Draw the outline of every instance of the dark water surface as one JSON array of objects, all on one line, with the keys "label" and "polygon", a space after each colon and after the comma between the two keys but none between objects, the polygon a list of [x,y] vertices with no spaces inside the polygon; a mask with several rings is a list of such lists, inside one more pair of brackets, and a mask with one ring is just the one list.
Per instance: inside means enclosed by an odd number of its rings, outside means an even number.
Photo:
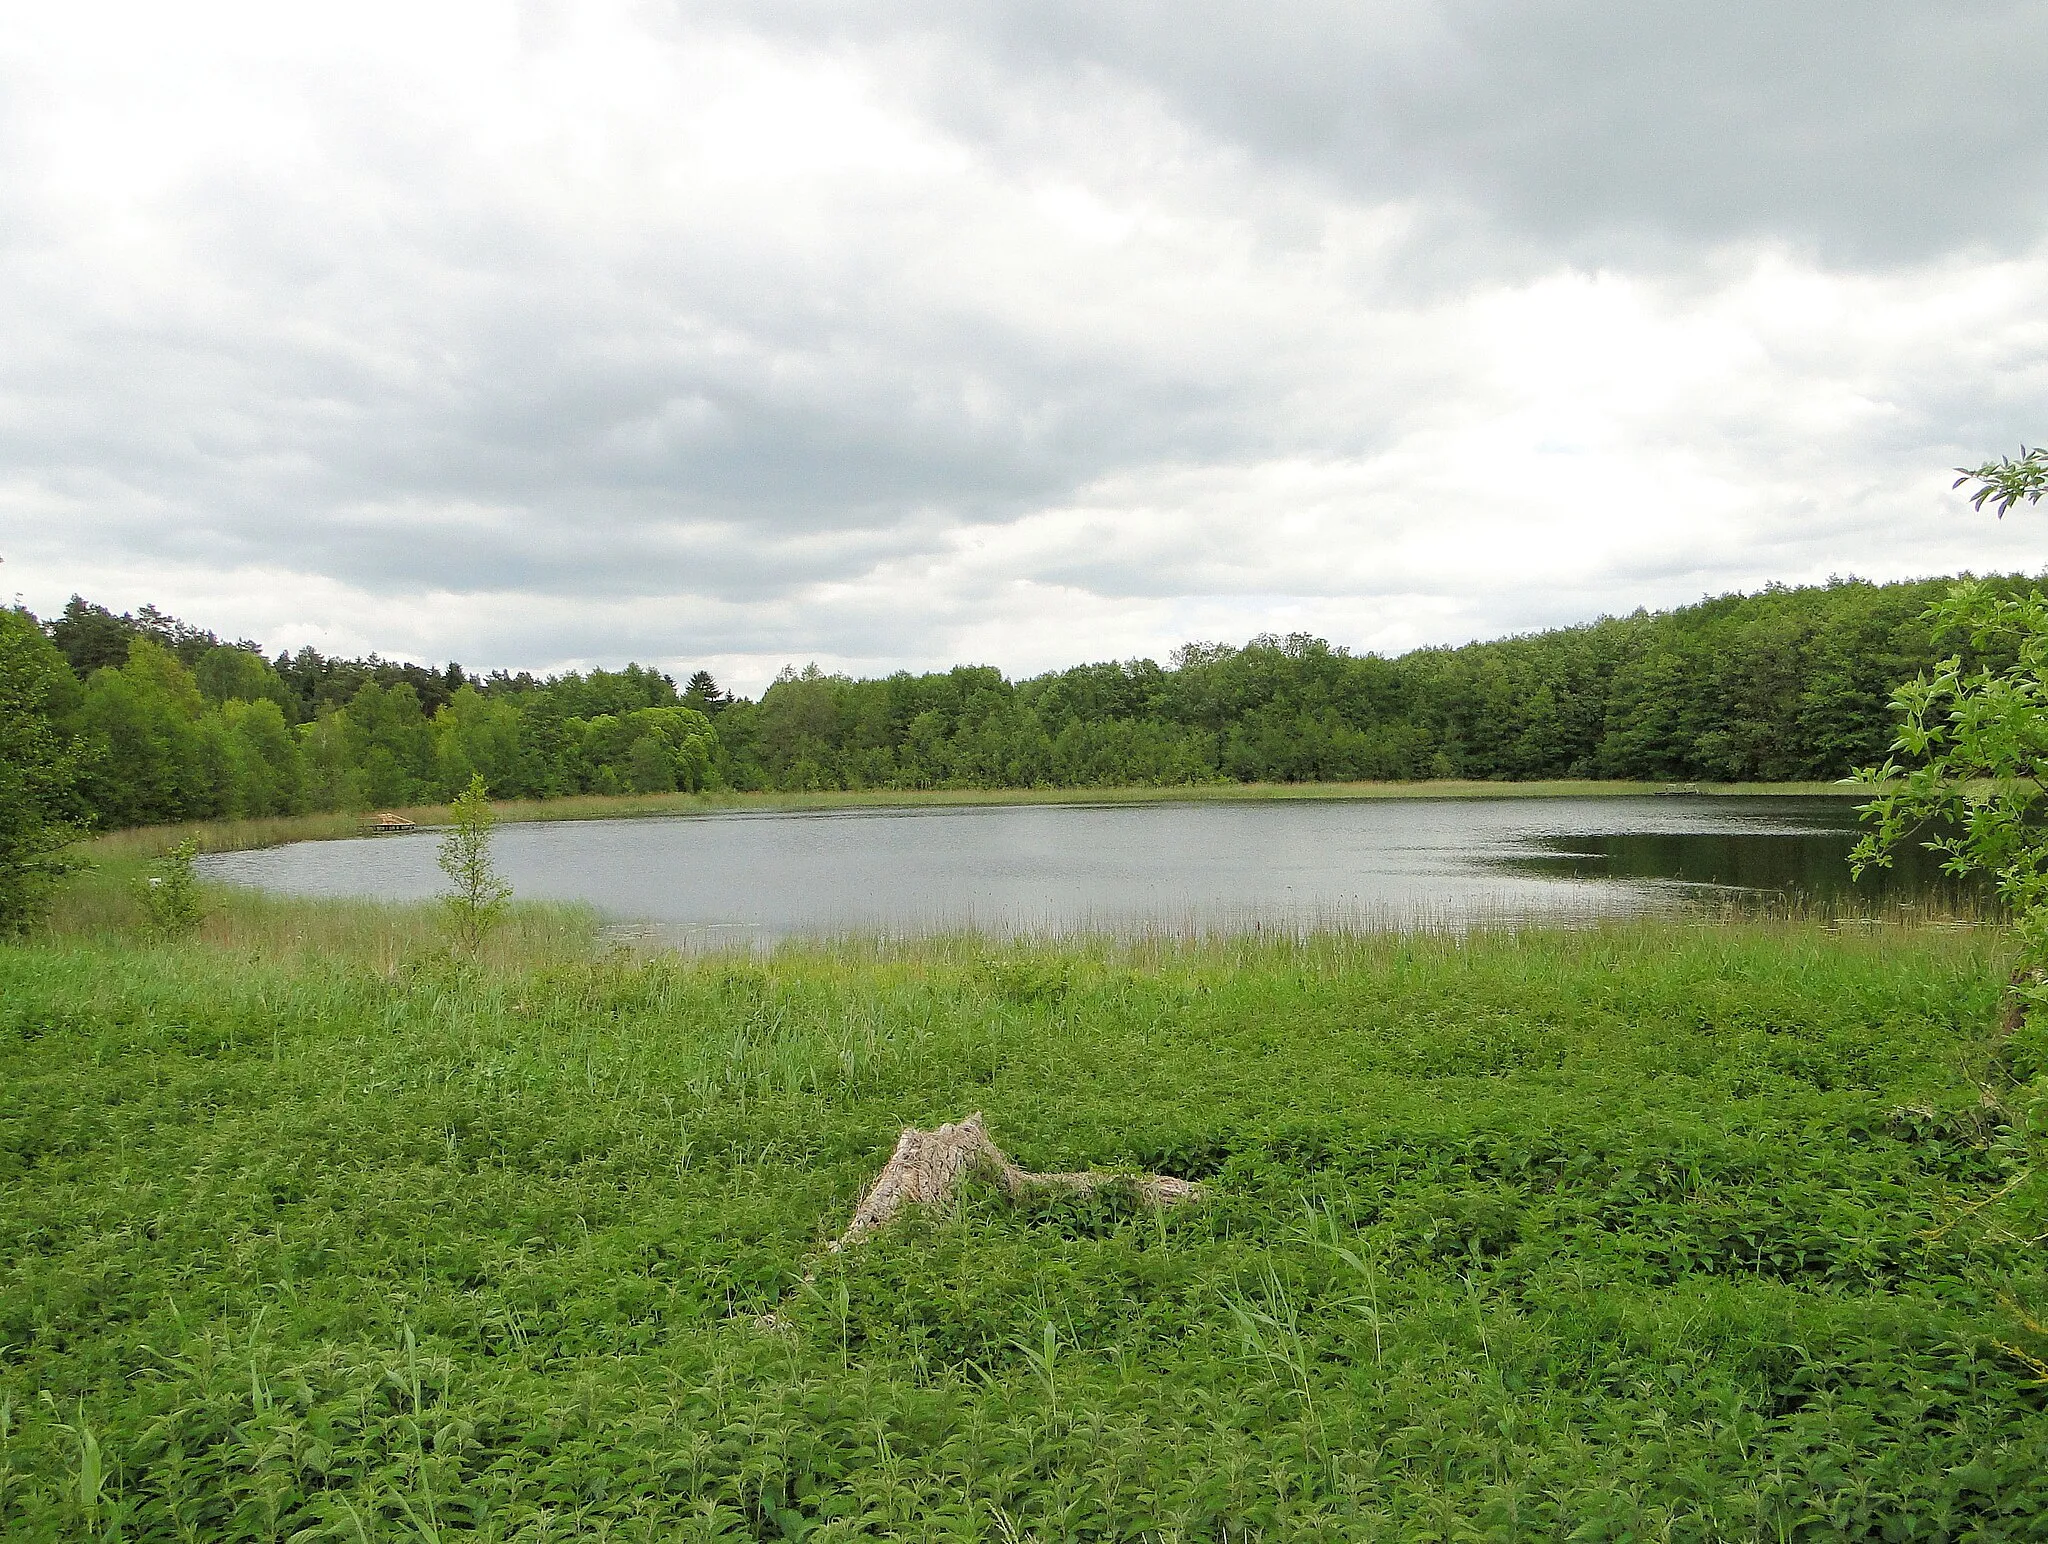
[{"label": "dark water surface", "polygon": [[[1778,895],[1867,907],[1921,897],[1939,881],[1924,859],[1851,889],[1845,858],[1857,830],[1851,799],[1826,797],[1655,797],[1342,800],[877,808],[506,824],[496,833],[497,864],[522,898],[583,901],[654,936],[711,944],[867,932],[899,935],[971,929],[1000,934],[1440,926],[1519,918],[1583,919],[1681,905],[1687,898]],[[207,873],[218,878],[298,895],[419,899],[442,890],[435,832],[309,843],[203,859]]]}]

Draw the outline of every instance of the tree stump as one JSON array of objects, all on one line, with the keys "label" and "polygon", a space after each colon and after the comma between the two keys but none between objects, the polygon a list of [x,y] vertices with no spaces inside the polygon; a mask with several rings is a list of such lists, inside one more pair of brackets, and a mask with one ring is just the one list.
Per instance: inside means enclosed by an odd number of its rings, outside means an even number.
[{"label": "tree stump", "polygon": [[972,1173],[985,1173],[1013,1198],[1035,1191],[1062,1190],[1084,1194],[1111,1183],[1131,1183],[1139,1197],[1163,1208],[1199,1198],[1198,1185],[1172,1176],[1115,1174],[1105,1172],[1037,1173],[1020,1168],[988,1137],[980,1111],[957,1124],[943,1124],[935,1131],[905,1128],[891,1158],[864,1194],[846,1231],[828,1247],[836,1253],[888,1224],[905,1206],[952,1202]]}]

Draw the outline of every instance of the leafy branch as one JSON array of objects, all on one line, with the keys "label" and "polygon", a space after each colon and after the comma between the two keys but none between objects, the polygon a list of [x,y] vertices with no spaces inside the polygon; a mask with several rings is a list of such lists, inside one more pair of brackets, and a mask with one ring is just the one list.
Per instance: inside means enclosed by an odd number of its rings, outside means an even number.
[{"label": "leafy branch", "polygon": [[2001,519],[2017,502],[2037,503],[2048,490],[2048,447],[2022,448],[2018,458],[2004,458],[1972,468],[1955,468],[1959,475],[1952,487],[1959,488],[1974,480],[1981,485],[1971,497],[1972,506],[1982,511],[1987,501],[1994,503],[1996,515]]}]

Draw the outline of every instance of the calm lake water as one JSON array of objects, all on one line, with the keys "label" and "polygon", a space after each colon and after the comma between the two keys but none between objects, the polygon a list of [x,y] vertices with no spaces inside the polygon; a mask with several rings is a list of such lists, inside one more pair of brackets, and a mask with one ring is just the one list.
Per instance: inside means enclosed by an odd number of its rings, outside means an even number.
[{"label": "calm lake water", "polygon": [[[1785,894],[1836,905],[1852,896],[1845,860],[1857,823],[1848,798],[1663,797],[1275,801],[1126,805],[1015,805],[740,813],[502,825],[496,836],[497,865],[521,897],[586,902],[648,937],[711,945],[860,932],[898,935],[963,930],[1010,934],[1438,926],[1520,918],[1586,919],[1680,905],[1690,898]],[[203,859],[210,876],[298,895],[424,899],[443,888],[433,831],[296,845]],[[1919,897],[1939,881],[1924,859],[1854,888],[1859,908]]]}]

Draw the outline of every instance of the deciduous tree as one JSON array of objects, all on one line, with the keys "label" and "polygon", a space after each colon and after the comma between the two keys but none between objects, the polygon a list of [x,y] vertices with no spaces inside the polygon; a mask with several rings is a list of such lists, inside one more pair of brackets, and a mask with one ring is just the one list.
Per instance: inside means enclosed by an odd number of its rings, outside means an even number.
[{"label": "deciduous tree", "polygon": [[481,775],[472,775],[466,790],[452,803],[451,822],[439,847],[439,864],[451,883],[443,898],[462,943],[473,952],[502,918],[511,898],[512,888],[497,872],[490,852],[495,815],[488,800],[485,782]]},{"label": "deciduous tree", "polygon": [[[2006,662],[1971,666],[1954,653],[1897,690],[1892,702],[1899,719],[1893,757],[1856,775],[1879,791],[1863,811],[1873,827],[1852,855],[1856,869],[1888,865],[1898,846],[1914,838],[1941,855],[1949,873],[1988,876],[2011,911],[2018,937],[2031,965],[2048,964],[2048,600],[2038,588],[2016,597],[1980,580],[1957,583],[1928,610],[1936,634],[1965,637],[1978,654]],[[2023,450],[2022,455],[1966,471],[1957,482],[1980,481],[1973,506],[1996,502],[2001,518],[2016,502],[2037,502],[2048,489],[2048,452]]]},{"label": "deciduous tree", "polygon": [[67,869],[63,851],[80,833],[84,809],[77,795],[80,752],[60,721],[75,704],[78,686],[64,659],[28,612],[0,609],[0,933],[17,933],[40,917],[47,906],[51,886]]}]

